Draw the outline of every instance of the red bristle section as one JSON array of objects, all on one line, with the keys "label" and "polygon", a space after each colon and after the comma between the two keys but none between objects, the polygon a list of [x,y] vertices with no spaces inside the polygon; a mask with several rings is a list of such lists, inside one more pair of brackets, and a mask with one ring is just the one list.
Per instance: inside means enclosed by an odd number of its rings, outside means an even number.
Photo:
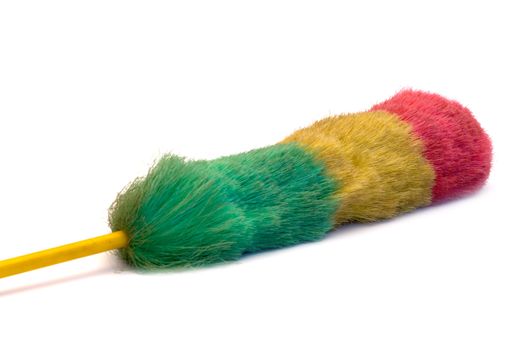
[{"label": "red bristle section", "polygon": [[458,103],[447,99],[435,94],[409,90],[403,90],[388,100],[374,106],[371,110],[384,110],[396,114],[403,120],[412,125],[414,131],[423,141],[425,146],[424,155],[434,168],[436,175],[436,181],[432,190],[433,202],[449,199],[472,191],[482,186],[488,177],[490,171],[492,155],[492,146],[489,138],[469,110]]}]

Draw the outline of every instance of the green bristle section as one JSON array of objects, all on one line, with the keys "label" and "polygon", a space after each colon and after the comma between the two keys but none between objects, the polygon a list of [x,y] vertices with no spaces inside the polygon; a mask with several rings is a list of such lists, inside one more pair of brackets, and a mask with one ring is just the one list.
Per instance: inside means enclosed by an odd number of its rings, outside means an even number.
[{"label": "green bristle section", "polygon": [[133,266],[145,268],[181,267],[198,266],[238,259],[246,253],[287,246],[319,239],[333,227],[333,216],[339,204],[333,195],[337,184],[326,174],[324,165],[310,153],[294,143],[276,145],[209,161],[188,161],[173,155],[167,155],[161,158],[145,177],[136,179],[126,190],[120,193],[111,207],[109,217],[110,225],[113,230],[124,230],[130,237],[129,246],[119,252],[123,258]]}]

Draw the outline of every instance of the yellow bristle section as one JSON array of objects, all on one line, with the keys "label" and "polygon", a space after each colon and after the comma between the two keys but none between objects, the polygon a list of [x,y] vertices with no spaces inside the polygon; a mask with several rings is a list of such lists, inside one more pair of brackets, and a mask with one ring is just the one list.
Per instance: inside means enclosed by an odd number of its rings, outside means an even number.
[{"label": "yellow bristle section", "polygon": [[388,218],[413,209],[430,204],[435,175],[434,171],[423,155],[423,144],[412,132],[410,125],[402,121],[395,115],[382,111],[373,111],[346,115],[333,116],[321,120],[308,127],[299,130],[283,140],[282,143],[296,142],[310,150],[325,162],[330,175],[338,181],[340,187],[337,193],[341,204],[335,215],[337,225],[348,221],[370,221]]}]

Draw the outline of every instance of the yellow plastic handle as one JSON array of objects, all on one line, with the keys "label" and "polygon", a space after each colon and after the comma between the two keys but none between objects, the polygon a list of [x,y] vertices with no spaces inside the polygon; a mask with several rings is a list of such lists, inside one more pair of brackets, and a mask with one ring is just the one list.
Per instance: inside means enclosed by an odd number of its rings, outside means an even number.
[{"label": "yellow plastic handle", "polygon": [[0,261],[0,278],[1,278],[60,263],[79,258],[100,253],[106,251],[125,247],[128,243],[128,237],[126,233],[122,231],[117,231],[112,233],[49,249],[13,258]]}]

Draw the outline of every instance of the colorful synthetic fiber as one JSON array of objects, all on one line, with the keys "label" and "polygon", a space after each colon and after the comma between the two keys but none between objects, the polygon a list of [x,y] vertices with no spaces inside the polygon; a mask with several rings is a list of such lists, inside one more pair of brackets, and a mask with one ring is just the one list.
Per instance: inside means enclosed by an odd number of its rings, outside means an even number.
[{"label": "colorful synthetic fiber", "polygon": [[467,108],[435,94],[406,90],[366,112],[328,117],[294,133],[278,144],[253,151],[206,161],[191,161],[170,154],[161,158],[145,177],[137,179],[117,197],[110,210],[110,224],[113,231],[122,230],[129,236],[128,246],[120,250],[121,256],[133,266],[146,268],[199,266],[236,259],[247,253],[282,247],[319,239],[337,225],[347,222],[366,222],[388,218],[435,202],[452,198],[475,190],[485,182],[490,170],[492,150],[490,140]]}]

